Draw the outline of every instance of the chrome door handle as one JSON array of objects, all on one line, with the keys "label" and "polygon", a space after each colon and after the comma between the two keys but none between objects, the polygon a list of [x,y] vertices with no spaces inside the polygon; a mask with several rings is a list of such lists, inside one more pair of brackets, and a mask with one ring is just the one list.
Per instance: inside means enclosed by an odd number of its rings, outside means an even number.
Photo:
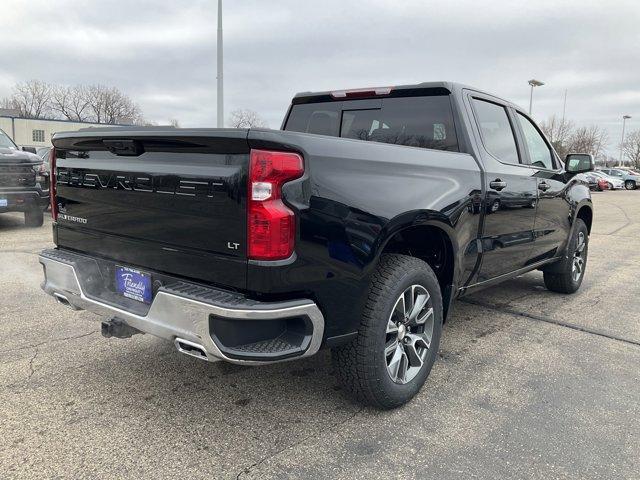
[{"label": "chrome door handle", "polygon": [[499,179],[490,182],[489,185],[490,188],[499,191],[505,188],[506,188],[507,184],[506,182]]},{"label": "chrome door handle", "polygon": [[538,189],[544,192],[545,191],[546,191],[551,187],[547,183],[543,181],[538,184]]}]

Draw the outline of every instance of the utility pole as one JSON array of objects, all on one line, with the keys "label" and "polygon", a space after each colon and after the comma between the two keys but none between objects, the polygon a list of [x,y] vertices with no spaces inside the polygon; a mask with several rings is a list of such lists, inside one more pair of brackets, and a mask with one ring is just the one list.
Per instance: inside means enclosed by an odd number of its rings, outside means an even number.
[{"label": "utility pole", "polygon": [[631,116],[629,115],[623,115],[622,120],[623,118],[622,133],[622,137],[620,146],[619,165],[619,166],[623,166],[623,149],[625,130],[625,126],[626,120],[631,118]]},{"label": "utility pole", "polygon": [[224,128],[223,79],[223,40],[222,17],[222,0],[218,0],[218,16],[217,39],[217,128]]},{"label": "utility pole", "polygon": [[545,83],[535,79],[532,79],[528,81],[528,83],[531,87],[530,96],[529,115],[533,114],[532,113],[532,103],[533,91],[534,87],[541,86],[545,85],[543,84]]},{"label": "utility pole", "polygon": [[567,93],[567,89],[565,89],[564,96],[563,108],[562,121],[563,127],[564,125],[565,117],[566,113],[566,109]]}]

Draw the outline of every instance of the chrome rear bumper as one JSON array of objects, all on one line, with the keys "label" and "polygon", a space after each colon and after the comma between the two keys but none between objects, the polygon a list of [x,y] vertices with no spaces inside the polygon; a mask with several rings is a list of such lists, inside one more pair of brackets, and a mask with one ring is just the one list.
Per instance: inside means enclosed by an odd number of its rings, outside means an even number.
[{"label": "chrome rear bumper", "polygon": [[[310,300],[300,300],[268,303],[249,300],[238,294],[178,281],[174,284],[163,285],[158,289],[147,312],[135,313],[116,304],[87,294],[88,284],[95,284],[95,280],[82,273],[90,270],[96,260],[89,257],[61,250],[44,250],[38,258],[43,266],[45,277],[42,288],[60,303],[75,310],[88,310],[108,319],[115,318],[140,331],[174,342],[179,351],[211,361],[224,360],[234,363],[254,365],[305,357],[315,354],[320,348],[324,330],[324,318],[316,304]],[[241,332],[248,329],[258,321],[298,320],[308,327],[304,334],[296,332],[301,344],[288,349],[286,342],[279,337],[242,345],[229,347],[222,344],[213,327],[216,323],[212,319],[237,325]],[[200,348],[204,355],[195,355],[190,347]]]}]

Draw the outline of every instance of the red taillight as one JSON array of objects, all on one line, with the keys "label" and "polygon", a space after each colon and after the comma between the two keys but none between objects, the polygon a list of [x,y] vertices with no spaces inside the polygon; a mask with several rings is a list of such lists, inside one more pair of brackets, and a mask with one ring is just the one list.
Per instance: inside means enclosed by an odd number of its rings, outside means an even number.
[{"label": "red taillight", "polygon": [[303,158],[296,153],[259,150],[253,149],[250,154],[248,190],[248,258],[258,260],[276,260],[285,259],[292,255],[295,241],[295,215],[282,201],[282,184],[304,175]]},{"label": "red taillight", "polygon": [[56,182],[56,153],[55,148],[52,148],[50,154],[50,184],[49,188],[50,192],[50,202],[51,214],[53,221],[57,221],[58,212],[56,196],[57,185]]}]

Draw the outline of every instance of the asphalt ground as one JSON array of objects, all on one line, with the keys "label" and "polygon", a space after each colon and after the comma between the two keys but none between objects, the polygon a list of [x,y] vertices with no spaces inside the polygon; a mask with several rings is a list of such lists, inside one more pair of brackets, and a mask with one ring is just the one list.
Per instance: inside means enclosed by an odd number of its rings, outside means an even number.
[{"label": "asphalt ground", "polygon": [[405,407],[387,413],[364,408],[348,399],[335,383],[327,351],[298,362],[251,368],[221,363],[210,364],[179,354],[170,343],[144,334],[128,340],[104,339],[93,314],[66,310],[40,290],[42,271],[36,253],[51,245],[50,223],[39,229],[24,228],[21,214],[0,214],[0,478],[342,478],[346,479],[419,478],[530,478],[539,479],[574,478],[639,479],[640,470],[640,191],[594,193],[595,213],[586,277],[579,293],[568,296],[547,292],[537,271],[459,301],[444,331],[439,359],[421,393]]}]

